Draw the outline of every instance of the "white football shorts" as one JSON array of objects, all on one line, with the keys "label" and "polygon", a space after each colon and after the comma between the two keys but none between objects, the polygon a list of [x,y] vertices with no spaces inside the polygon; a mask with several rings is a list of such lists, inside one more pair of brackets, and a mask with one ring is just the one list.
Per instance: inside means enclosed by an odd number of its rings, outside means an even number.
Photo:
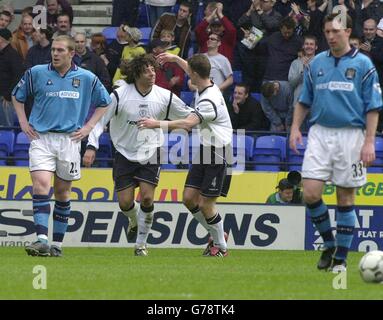
[{"label": "white football shorts", "polygon": [[309,130],[308,140],[302,167],[302,177],[305,178],[326,181],[330,181],[337,186],[347,188],[353,188],[363,186],[366,182],[366,169],[363,165],[361,159],[361,151],[365,138],[364,131],[360,128],[354,128],[350,127],[344,128],[331,128],[325,127],[315,124]]},{"label": "white football shorts", "polygon": [[81,176],[80,166],[81,162],[80,149],[81,151],[81,142],[72,141],[69,133],[55,133],[49,132],[43,134],[39,133],[40,139],[32,140],[29,151],[30,165],[29,164],[30,171],[48,171],[55,172],[58,177],[67,181],[79,180]]}]

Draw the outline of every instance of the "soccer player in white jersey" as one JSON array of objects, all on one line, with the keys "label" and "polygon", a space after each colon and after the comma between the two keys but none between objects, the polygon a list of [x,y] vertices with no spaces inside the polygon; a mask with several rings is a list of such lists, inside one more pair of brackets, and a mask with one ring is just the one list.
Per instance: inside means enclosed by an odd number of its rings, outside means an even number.
[{"label": "soccer player in white jersey", "polygon": [[[295,109],[290,138],[290,147],[297,152],[297,142],[302,143],[302,136],[299,129],[309,110],[311,114],[310,121],[312,125],[309,131],[307,148],[305,154],[302,168],[304,201],[313,222],[323,239],[325,248],[317,265],[318,269],[331,269],[334,273],[345,271],[347,254],[351,245],[356,218],[354,207],[355,190],[366,183],[366,167],[375,160],[375,137],[379,113],[382,106],[381,90],[377,73],[370,59],[349,45],[352,22],[350,17],[344,14],[348,18],[337,20],[343,15],[333,14],[326,17],[324,21],[324,31],[330,50],[319,54],[311,61],[305,72],[303,90]],[[337,190],[336,237],[332,234],[328,210],[322,199],[323,188],[326,181],[332,181]]]},{"label": "soccer player in white jersey", "polygon": [[195,103],[196,108],[187,118],[173,121],[162,121],[151,119],[143,119],[138,124],[144,128],[155,128],[182,129],[191,130],[194,126],[199,126],[201,137],[200,153],[197,157],[197,161],[194,160],[186,180],[183,196],[183,201],[186,206],[211,235],[212,239],[203,255],[210,256],[223,257],[228,254],[226,236],[224,232],[222,219],[216,208],[216,201],[219,196],[226,196],[229,189],[231,177],[227,171],[228,164],[226,160],[226,155],[230,155],[232,138],[232,127],[226,104],[220,90],[210,79],[210,63],[206,56],[201,54],[194,55],[186,61],[175,55],[165,53],[158,56],[159,63],[175,62],[188,73],[192,83],[197,89]]},{"label": "soccer player in white jersey", "polygon": [[[75,46],[73,39],[67,36],[60,36],[53,41],[51,50],[52,56],[52,63],[47,65],[38,65],[28,70],[13,91],[13,101],[22,131],[26,134],[31,141],[29,152],[30,162],[29,166],[33,185],[33,206],[35,226],[38,240],[25,248],[28,254],[34,256],[52,256],[59,257],[63,254],[61,247],[67,227],[70,210],[71,181],[80,179],[80,141],[86,137],[105,112],[107,106],[111,101],[109,94],[96,76],[92,73],[76,66],[72,62]],[[50,211],[50,196],[51,180],[54,175],[54,187],[55,204],[53,212],[53,244],[48,246],[48,223]],[[26,117],[24,104],[29,95],[35,98],[29,122]],[[91,104],[97,106],[96,111],[88,122],[84,124]]]},{"label": "soccer player in white jersey", "polygon": [[[113,175],[120,208],[129,219],[128,234],[128,240],[133,240],[136,235],[135,256],[146,256],[148,252],[146,244],[148,235],[152,225],[154,207],[153,203],[155,188],[158,183],[160,171],[160,164],[158,160],[158,149],[163,143],[163,131],[159,129],[148,129],[143,131],[139,130],[137,124],[140,119],[147,117],[163,120],[184,118],[188,116],[192,110],[180,99],[170,91],[155,85],[155,70],[157,63],[151,55],[142,55],[129,62],[122,62],[121,71],[126,77],[125,83],[111,94],[112,103],[105,115],[90,134],[87,149],[83,157],[84,165],[90,167],[95,158],[95,151],[98,147],[98,138],[110,120],[110,130],[111,138],[116,149],[115,162],[113,170]],[[141,201],[139,209],[134,199],[134,194],[136,186],[140,188]]]}]

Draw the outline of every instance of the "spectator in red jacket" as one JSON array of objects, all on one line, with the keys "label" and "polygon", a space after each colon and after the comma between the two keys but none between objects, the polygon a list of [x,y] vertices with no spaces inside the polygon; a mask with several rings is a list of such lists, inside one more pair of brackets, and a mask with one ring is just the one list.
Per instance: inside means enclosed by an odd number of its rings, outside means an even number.
[{"label": "spectator in red jacket", "polygon": [[[205,18],[199,23],[195,29],[195,33],[197,42],[199,46],[200,53],[203,53],[207,52],[207,41],[210,33],[218,34],[221,38],[221,45],[219,49],[219,53],[227,57],[232,64],[233,58],[234,49],[236,42],[236,30],[235,26],[231,23],[229,19],[223,15],[223,7],[222,3],[217,3],[213,2],[209,3],[205,11]],[[214,7],[215,5],[215,10],[208,10]]]},{"label": "spectator in red jacket", "polygon": [[[176,63],[168,62],[160,66],[156,71],[156,77],[155,84],[161,87],[169,90],[179,96],[181,91],[184,79],[184,72]],[[160,39],[154,39],[150,44],[150,48],[153,55],[156,56],[167,51],[169,45],[168,42],[161,41]]]}]

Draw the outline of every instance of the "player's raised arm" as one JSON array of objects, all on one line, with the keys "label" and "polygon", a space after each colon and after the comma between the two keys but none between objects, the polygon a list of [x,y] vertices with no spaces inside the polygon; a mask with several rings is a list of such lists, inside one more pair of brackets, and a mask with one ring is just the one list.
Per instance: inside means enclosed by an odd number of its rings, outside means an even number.
[{"label": "player's raised arm", "polygon": [[156,59],[160,65],[161,63],[161,65],[167,62],[172,62],[177,63],[189,76],[188,63],[188,62],[180,57],[176,55],[170,53],[164,52],[166,53],[159,54],[156,58]]},{"label": "player's raised arm", "polygon": [[143,129],[148,128],[152,129],[157,128],[163,128],[169,130],[179,129],[183,129],[189,131],[195,126],[200,123],[200,118],[194,113],[192,113],[184,119],[174,120],[170,121],[162,120],[157,120],[149,118],[143,119],[138,122],[138,125],[139,129]]}]

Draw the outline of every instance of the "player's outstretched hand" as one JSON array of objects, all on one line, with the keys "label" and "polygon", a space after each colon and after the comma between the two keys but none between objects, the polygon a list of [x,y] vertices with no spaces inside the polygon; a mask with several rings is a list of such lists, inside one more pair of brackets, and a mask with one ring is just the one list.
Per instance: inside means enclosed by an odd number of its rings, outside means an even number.
[{"label": "player's outstretched hand", "polygon": [[138,128],[141,129],[149,128],[150,129],[159,128],[160,126],[160,125],[159,121],[151,118],[146,118],[138,121]]},{"label": "player's outstretched hand", "polygon": [[170,53],[164,52],[166,53],[162,53],[157,56],[156,57],[157,62],[161,65],[165,64],[167,62],[175,62],[178,56]]},{"label": "player's outstretched hand", "polygon": [[375,144],[372,142],[365,141],[361,151],[361,159],[363,163],[363,166],[366,167],[371,166],[375,159]]},{"label": "player's outstretched hand", "polygon": [[303,144],[302,136],[301,132],[297,129],[292,128],[290,134],[289,144],[291,149],[297,154],[300,154],[299,150],[297,148],[297,144]]},{"label": "player's outstretched hand", "polygon": [[28,122],[26,123],[20,123],[20,126],[22,130],[27,136],[29,139],[30,140],[40,139],[39,138],[39,136],[37,132],[30,126]]},{"label": "player's outstretched hand", "polygon": [[83,163],[85,167],[91,167],[94,162],[96,154],[96,151],[92,149],[87,149],[83,157]]}]

